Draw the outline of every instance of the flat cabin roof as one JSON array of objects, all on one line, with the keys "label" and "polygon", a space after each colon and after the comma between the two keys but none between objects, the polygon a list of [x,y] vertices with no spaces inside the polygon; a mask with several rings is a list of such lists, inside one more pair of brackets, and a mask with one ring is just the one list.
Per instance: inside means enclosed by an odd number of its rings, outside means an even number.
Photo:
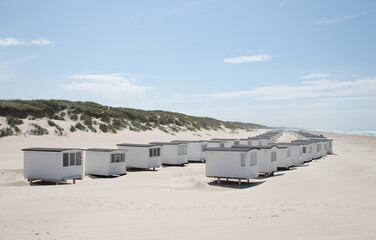
[{"label": "flat cabin roof", "polygon": [[125,143],[119,143],[121,144],[117,144],[117,146],[121,146],[134,147],[159,147],[162,145],[154,144],[141,144]]},{"label": "flat cabin roof", "polygon": [[299,142],[280,142],[276,144],[280,145],[295,146],[305,145],[303,143]]},{"label": "flat cabin roof", "polygon": [[21,150],[24,151],[28,151],[45,152],[60,152],[72,150],[78,150],[82,151],[85,149],[75,148],[51,148],[37,147],[34,147],[30,148],[26,148]]},{"label": "flat cabin roof", "polygon": [[237,138],[214,138],[212,140],[228,141],[235,141],[240,139]]},{"label": "flat cabin roof", "polygon": [[222,140],[208,140],[205,142],[212,143],[222,143],[226,141]]},{"label": "flat cabin roof", "polygon": [[276,144],[267,145],[263,146],[254,146],[246,145],[242,145],[238,144],[240,145],[233,145],[232,148],[241,148],[256,149],[270,149],[275,146],[277,147]]},{"label": "flat cabin roof", "polygon": [[107,152],[120,151],[118,150],[122,151],[126,151],[127,150],[119,149],[114,149],[98,148],[88,148],[90,149],[86,149],[86,151],[97,152]]},{"label": "flat cabin roof", "polygon": [[267,140],[270,138],[264,137],[259,137],[255,136],[257,137],[248,137],[248,140],[258,140],[267,139]]},{"label": "flat cabin roof", "polygon": [[[226,147],[220,148],[222,147],[210,147],[212,148],[208,148],[204,151],[217,151],[234,152],[247,152],[253,149],[243,148],[238,148]],[[255,149],[257,149],[256,147]]]},{"label": "flat cabin roof", "polygon": [[174,141],[170,141],[172,142],[187,143],[204,143],[209,141],[201,140],[172,140]]},{"label": "flat cabin roof", "polygon": [[185,145],[188,143],[182,142],[152,142],[149,144],[162,145]]}]

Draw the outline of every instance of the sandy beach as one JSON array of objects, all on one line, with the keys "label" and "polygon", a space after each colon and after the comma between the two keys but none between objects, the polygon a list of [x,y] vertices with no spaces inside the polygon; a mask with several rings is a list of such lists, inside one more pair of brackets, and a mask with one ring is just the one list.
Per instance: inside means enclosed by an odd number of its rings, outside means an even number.
[{"label": "sandy beach", "polygon": [[[31,136],[15,136],[0,139],[0,239],[180,239],[234,239],[238,238],[269,239],[376,239],[376,231],[374,225],[376,218],[376,137],[330,134],[324,134],[334,140],[334,154],[287,171],[278,171],[275,176],[267,178],[260,177],[249,184],[238,186],[236,181],[218,185],[214,179],[205,178],[205,164],[189,164],[184,167],[162,167],[155,171],[128,171],[127,175],[114,178],[98,178],[86,176],[75,184],[29,186],[22,174],[22,148],[39,146],[48,147],[115,147],[116,143],[126,142],[145,143],[155,141],[167,141],[177,139],[207,139],[217,137],[245,137],[255,135],[262,131],[231,133],[219,132],[179,133],[174,136],[156,130],[152,132],[127,132],[123,134],[106,134],[76,133],[66,137],[60,137],[53,135],[39,137]],[[291,140],[291,136],[285,135],[279,140]]]}]

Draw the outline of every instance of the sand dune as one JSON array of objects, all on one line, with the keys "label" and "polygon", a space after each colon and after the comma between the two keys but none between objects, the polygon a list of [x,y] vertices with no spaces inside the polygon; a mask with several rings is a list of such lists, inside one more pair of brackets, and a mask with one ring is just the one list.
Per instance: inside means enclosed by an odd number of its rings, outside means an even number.
[{"label": "sand dune", "polygon": [[[169,136],[156,132],[124,136],[110,134],[81,136],[67,138],[50,136],[25,138],[15,137],[0,140],[0,239],[151,239],[231,239],[242,238],[267,239],[376,239],[376,231],[373,226],[376,221],[376,172],[375,155],[376,138],[372,137],[337,135],[333,134],[327,136],[334,139],[334,154],[292,170],[279,172],[273,177],[256,179],[250,184],[237,185],[235,181],[219,185],[212,179],[205,177],[205,164],[190,164],[185,167],[163,167],[155,171],[129,171],[126,175],[115,178],[100,178],[87,176],[76,184],[51,185],[43,184],[30,187],[23,178],[21,170],[11,169],[22,165],[20,148],[31,146],[71,146],[90,147],[98,145],[110,148],[114,143],[130,141],[137,142],[144,142],[182,138],[198,139],[196,135]],[[218,132],[211,136],[201,136],[204,138],[225,136]]]}]

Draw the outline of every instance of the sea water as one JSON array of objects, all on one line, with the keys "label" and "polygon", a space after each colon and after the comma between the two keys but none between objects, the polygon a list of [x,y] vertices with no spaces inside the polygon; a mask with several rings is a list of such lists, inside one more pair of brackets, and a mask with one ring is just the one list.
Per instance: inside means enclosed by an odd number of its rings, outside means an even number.
[{"label": "sea water", "polygon": [[321,132],[330,132],[342,134],[355,135],[363,135],[372,136],[376,136],[376,129],[312,129],[312,131]]}]

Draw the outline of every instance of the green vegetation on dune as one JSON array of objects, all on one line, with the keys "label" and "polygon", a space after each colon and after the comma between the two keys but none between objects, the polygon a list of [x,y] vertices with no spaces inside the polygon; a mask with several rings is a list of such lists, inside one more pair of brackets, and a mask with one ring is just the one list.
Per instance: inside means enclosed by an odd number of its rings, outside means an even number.
[{"label": "green vegetation on dune", "polygon": [[[181,131],[218,130],[226,128],[234,131],[239,129],[248,130],[267,127],[260,125],[250,123],[228,122],[206,117],[196,117],[174,112],[170,112],[158,110],[154,111],[149,111],[127,108],[113,107],[105,106],[92,102],[75,102],[64,100],[0,100],[0,116],[11,116],[14,118],[28,119],[44,118],[60,120],[64,120],[65,111],[71,120],[78,121],[74,128],[83,131],[88,129],[96,133],[96,129],[92,125],[99,125],[99,129],[103,132],[114,132],[127,128],[133,131],[145,131],[155,129],[159,129],[166,132],[173,133]],[[69,131],[74,131],[72,127]]]}]

